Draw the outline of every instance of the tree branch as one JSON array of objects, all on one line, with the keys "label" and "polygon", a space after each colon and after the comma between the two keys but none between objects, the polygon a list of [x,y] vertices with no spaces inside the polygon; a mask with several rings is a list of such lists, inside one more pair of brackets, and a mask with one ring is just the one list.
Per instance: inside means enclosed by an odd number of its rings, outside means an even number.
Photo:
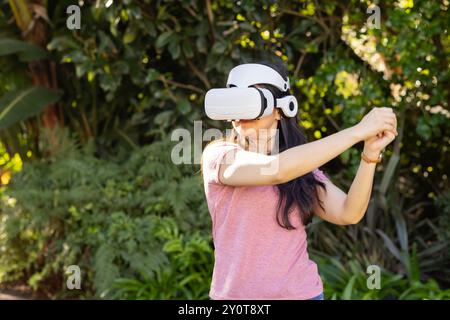
[{"label": "tree branch", "polygon": [[205,74],[200,71],[192,62],[190,59],[186,59],[187,63],[189,67],[196,76],[203,82],[207,89],[211,89],[211,85],[208,79]]},{"label": "tree branch", "polygon": [[181,83],[171,80],[164,78],[165,79],[160,79],[160,80],[169,84],[174,85],[178,87],[186,89],[197,92],[198,93],[203,94],[205,91],[195,86]]},{"label": "tree branch", "polygon": [[165,88],[168,92],[169,97],[170,97],[173,102],[177,103],[178,100],[173,93],[168,85],[168,81],[165,77],[164,75],[160,75],[159,80],[161,80],[162,81]]},{"label": "tree branch", "polygon": [[213,24],[214,20],[214,17],[211,5],[210,0],[206,0],[206,7],[208,19],[208,22],[212,40],[212,44],[216,43],[215,42],[215,36]]}]

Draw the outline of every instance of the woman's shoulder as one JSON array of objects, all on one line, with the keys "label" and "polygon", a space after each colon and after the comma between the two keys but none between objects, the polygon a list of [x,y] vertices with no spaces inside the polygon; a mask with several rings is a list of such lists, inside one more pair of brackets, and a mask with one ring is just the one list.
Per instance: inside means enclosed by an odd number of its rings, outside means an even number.
[{"label": "woman's shoulder", "polygon": [[[219,172],[220,164],[225,163],[227,161],[232,161],[231,153],[230,151],[239,149],[241,147],[234,143],[227,141],[222,140],[211,142],[204,148],[201,159],[202,169],[203,175],[206,181],[212,183],[220,184],[219,177],[218,178]],[[226,157],[230,154],[230,158]]]},{"label": "woman's shoulder", "polygon": [[221,146],[226,145],[239,146],[239,145],[231,141],[223,139],[216,139],[211,141],[206,145],[206,147],[204,148],[211,146]]},{"label": "woman's shoulder", "polygon": [[203,153],[208,152],[215,152],[220,148],[239,148],[241,147],[237,144],[233,142],[221,139],[217,139],[219,140],[214,140],[208,143],[205,147],[203,151]]}]

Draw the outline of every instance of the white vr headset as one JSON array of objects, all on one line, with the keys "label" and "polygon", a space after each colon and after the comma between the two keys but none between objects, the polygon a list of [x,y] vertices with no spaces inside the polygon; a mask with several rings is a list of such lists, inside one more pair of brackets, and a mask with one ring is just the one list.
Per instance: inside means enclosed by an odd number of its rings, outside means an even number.
[{"label": "white vr headset", "polygon": [[277,71],[265,65],[250,63],[236,66],[230,71],[227,82],[227,88],[219,88],[211,89],[206,93],[205,100],[205,111],[208,117],[214,120],[233,120],[237,119],[242,120],[258,119],[271,114],[274,108],[280,108],[286,117],[293,117],[297,114],[298,108],[298,103],[296,99],[292,94],[276,100],[269,90],[263,88],[249,87],[258,84],[269,84],[275,86],[283,92],[287,92],[290,88],[289,79],[285,80]]}]

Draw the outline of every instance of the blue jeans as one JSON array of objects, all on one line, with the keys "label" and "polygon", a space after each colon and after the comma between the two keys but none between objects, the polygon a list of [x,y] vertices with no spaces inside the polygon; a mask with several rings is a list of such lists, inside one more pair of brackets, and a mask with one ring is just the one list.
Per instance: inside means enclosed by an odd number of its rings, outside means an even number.
[{"label": "blue jeans", "polygon": [[324,300],[324,296],[323,292],[317,296],[310,299],[307,300]]}]

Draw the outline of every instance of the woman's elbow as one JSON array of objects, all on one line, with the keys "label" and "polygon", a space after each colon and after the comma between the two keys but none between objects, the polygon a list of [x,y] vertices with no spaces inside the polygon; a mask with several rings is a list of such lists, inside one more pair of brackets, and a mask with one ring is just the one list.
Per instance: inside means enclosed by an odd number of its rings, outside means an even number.
[{"label": "woman's elbow", "polygon": [[262,175],[266,175],[268,178],[268,183],[272,185],[276,185],[284,183],[288,181],[287,176],[287,175],[280,165],[279,158],[277,157],[273,157],[266,166],[263,167],[261,172]]},{"label": "woman's elbow", "polygon": [[364,216],[364,212],[356,215],[353,215],[349,217],[345,217],[342,222],[342,225],[355,225],[359,223],[362,219]]}]

